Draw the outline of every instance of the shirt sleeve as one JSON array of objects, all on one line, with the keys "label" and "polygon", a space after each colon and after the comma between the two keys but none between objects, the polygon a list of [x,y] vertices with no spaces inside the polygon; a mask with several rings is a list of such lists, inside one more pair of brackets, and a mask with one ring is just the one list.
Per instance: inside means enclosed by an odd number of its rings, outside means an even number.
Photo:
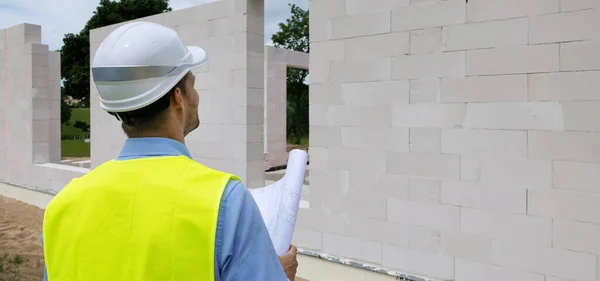
[{"label": "shirt sleeve", "polygon": [[221,248],[217,255],[217,259],[220,281],[243,280],[253,280],[262,281],[266,280],[283,281],[287,280],[257,205],[247,188],[240,181],[231,181],[224,193],[219,218],[219,223],[217,233],[217,242],[216,249]]}]

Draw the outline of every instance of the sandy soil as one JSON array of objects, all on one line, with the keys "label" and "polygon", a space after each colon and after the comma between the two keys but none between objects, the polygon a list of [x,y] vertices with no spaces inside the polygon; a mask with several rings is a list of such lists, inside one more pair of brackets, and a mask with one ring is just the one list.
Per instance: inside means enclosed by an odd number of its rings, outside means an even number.
[{"label": "sandy soil", "polygon": [[43,279],[43,249],[40,240],[42,230],[43,210],[16,200],[11,199],[0,196],[0,280],[5,281],[38,281]]}]

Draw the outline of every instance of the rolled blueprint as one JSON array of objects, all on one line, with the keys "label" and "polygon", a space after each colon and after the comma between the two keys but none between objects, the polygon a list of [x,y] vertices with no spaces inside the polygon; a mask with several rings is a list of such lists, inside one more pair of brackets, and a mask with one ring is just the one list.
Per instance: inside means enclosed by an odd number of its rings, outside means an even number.
[{"label": "rolled blueprint", "polygon": [[295,149],[290,152],[286,171],[284,177],[278,181],[262,188],[252,189],[250,191],[258,206],[274,246],[277,254],[281,256],[289,250],[291,243],[294,230],[300,201],[307,163],[308,155],[305,151]]}]

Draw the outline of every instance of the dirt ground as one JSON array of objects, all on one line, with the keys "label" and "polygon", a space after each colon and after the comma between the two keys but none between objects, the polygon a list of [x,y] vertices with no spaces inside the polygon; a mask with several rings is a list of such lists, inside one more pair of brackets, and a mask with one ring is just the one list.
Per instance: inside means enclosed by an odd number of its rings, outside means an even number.
[{"label": "dirt ground", "polygon": [[[0,196],[0,281],[39,281],[43,279],[43,269],[44,265],[43,256],[43,249],[40,239],[42,231],[43,214],[43,210],[16,200]],[[296,278],[296,281],[308,281],[301,278]]]},{"label": "dirt ground", "polygon": [[43,249],[40,240],[42,230],[43,210],[19,201],[0,196],[0,280],[5,281],[40,281],[43,277]]}]

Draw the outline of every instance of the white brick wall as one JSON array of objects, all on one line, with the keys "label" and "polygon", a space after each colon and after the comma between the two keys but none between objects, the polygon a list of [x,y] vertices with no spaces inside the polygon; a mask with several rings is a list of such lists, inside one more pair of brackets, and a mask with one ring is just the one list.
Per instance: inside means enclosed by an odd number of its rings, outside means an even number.
[{"label": "white brick wall", "polygon": [[409,152],[409,130],[405,128],[397,128],[353,127],[341,127],[341,137],[344,148],[355,149],[361,149],[368,150],[377,147],[388,151],[405,152]]},{"label": "white brick wall", "polygon": [[527,75],[501,75],[499,76],[478,76],[463,78],[446,78],[442,79],[441,84],[442,89],[441,98],[442,102],[523,102],[528,100],[528,79]]},{"label": "white brick wall", "polygon": [[527,157],[527,133],[523,131],[495,130],[472,130],[450,129],[442,129],[442,148],[441,152],[447,154],[454,154],[478,156],[483,157],[485,156],[497,158],[508,157]]},{"label": "white brick wall", "polygon": [[441,26],[436,28],[432,28],[417,30],[410,31],[410,54],[420,54],[433,53],[441,50],[442,46],[442,30]]},{"label": "white brick wall", "polygon": [[[331,64],[331,72],[330,77],[332,81],[341,82],[361,82],[390,80],[391,76],[391,62],[390,58],[379,58],[377,59],[357,61],[333,62]],[[319,82],[315,81],[313,82],[317,83]],[[311,79],[312,81],[312,74]]]},{"label": "white brick wall", "polygon": [[457,259],[456,262],[456,280],[465,281],[479,281],[483,280],[490,281],[503,281],[507,280],[520,281],[551,281],[544,278],[544,275],[525,271],[517,270],[499,266],[492,265],[489,263],[474,262],[469,260]]},{"label": "white brick wall", "polygon": [[[524,186],[530,188],[550,188],[552,179],[552,165],[551,161],[520,158],[509,158],[503,159],[499,158],[493,159],[481,159],[481,157],[475,167],[476,171],[480,172],[479,178],[486,183],[507,184],[519,186]],[[460,171],[463,172],[467,167],[462,166]]]},{"label": "white brick wall", "polygon": [[410,80],[410,103],[429,102],[439,102],[441,99],[441,82],[440,78],[427,78],[425,79],[414,79]]},{"label": "white brick wall", "polygon": [[530,22],[529,37],[529,44],[535,44],[561,42],[596,39],[600,38],[600,30],[594,27],[600,23],[600,18],[598,18],[598,11],[594,9],[581,11],[561,13],[532,17]]},{"label": "white brick wall", "polygon": [[[600,30],[600,6],[598,0],[379,0],[375,1],[343,0],[311,0],[311,43],[315,53],[311,59],[311,167],[318,170],[311,177],[311,206],[315,222],[300,221],[299,226],[341,239],[335,242],[323,240],[323,247],[346,257],[372,261],[399,271],[445,280],[468,281],[600,281],[600,245],[594,237],[600,235],[600,148]],[[319,246],[319,239],[305,234],[311,245]],[[362,254],[358,250],[368,245],[374,248]]]},{"label": "white brick wall", "polygon": [[417,226],[409,226],[409,248],[411,249],[429,252],[436,252],[440,250],[441,231],[425,227]]},{"label": "white brick wall", "polygon": [[600,100],[600,95],[597,94],[597,91],[600,87],[600,71],[587,71],[583,72],[571,72],[549,73],[529,75],[529,101],[596,101]]},{"label": "white brick wall", "polygon": [[314,43],[311,47],[310,58],[313,61],[323,62],[324,61],[328,62],[331,61],[345,61],[346,47],[344,41],[339,40],[337,41],[327,41]]},{"label": "white brick wall", "polygon": [[600,55],[597,51],[600,46],[600,40],[596,41],[585,41],[565,43],[561,44],[560,67],[560,71],[570,71],[593,70],[600,70]]},{"label": "white brick wall", "polygon": [[528,245],[521,243],[510,243],[498,242],[495,246],[494,253],[496,264],[511,268],[541,273],[546,275],[560,277],[569,280],[593,281],[596,277],[596,256],[591,254],[541,246],[537,245]]},{"label": "white brick wall", "polygon": [[527,198],[526,189],[522,187],[500,186],[485,186],[479,183],[462,182],[454,181],[443,181],[441,188],[441,202],[445,204],[468,207],[474,208],[487,209],[515,213],[526,214]]},{"label": "white brick wall", "polygon": [[600,182],[600,164],[594,163],[573,162],[565,161],[553,161],[553,188],[566,190],[570,190],[590,192],[596,192],[600,193],[600,185],[597,184]]},{"label": "white brick wall", "polygon": [[346,0],[346,13],[349,15],[354,14],[358,14],[377,11],[394,9],[396,8],[408,6],[410,5],[410,0],[376,0],[372,1],[354,0]]},{"label": "white brick wall", "polygon": [[[344,103],[348,105],[365,106],[384,106],[392,104],[403,104],[409,102],[409,85],[408,81],[383,81],[379,82],[351,83],[343,83],[341,86],[342,94]],[[332,95],[331,91],[320,93],[324,96],[328,96]]]},{"label": "white brick wall", "polygon": [[600,131],[600,124],[593,121],[598,119],[600,116],[600,102],[563,102],[564,126],[564,130],[589,131]]},{"label": "white brick wall", "polygon": [[466,124],[466,128],[485,129],[546,130],[558,130],[562,129],[562,108],[560,103],[556,102],[537,102],[533,103],[471,103],[467,105]]},{"label": "white brick wall", "polygon": [[373,35],[386,33],[390,32],[390,11],[379,11],[366,14],[353,15],[331,19],[331,33],[332,39],[350,38],[355,37]]},{"label": "white brick wall", "polygon": [[528,41],[528,18],[520,18],[498,21],[493,21],[481,23],[475,23],[460,25],[450,26],[442,28],[442,33],[444,45],[442,49],[448,51],[488,48],[493,47],[498,47],[519,46],[526,45]]},{"label": "white brick wall", "polygon": [[494,0],[470,0],[467,6],[467,20],[470,22],[475,22],[523,17],[555,13],[559,12],[560,6],[560,0],[506,0],[502,1]]},{"label": "white brick wall", "polygon": [[409,32],[398,32],[400,33],[395,33],[379,35],[367,37],[351,38],[353,39],[346,40],[346,59],[350,61],[360,60],[364,60],[389,57],[392,56],[398,56],[409,53],[410,45],[409,40],[410,36]]},{"label": "white brick wall", "polygon": [[382,247],[380,243],[373,242],[350,237],[346,237],[325,233],[323,239],[323,251],[331,254],[353,258],[373,263],[381,263],[382,259]]},{"label": "white brick wall", "polygon": [[387,172],[391,174],[416,176],[423,177],[431,177],[443,179],[458,179],[460,174],[460,161],[458,155],[450,155],[426,153],[388,153],[387,158]]},{"label": "white brick wall", "polygon": [[467,51],[466,56],[466,73],[468,76],[481,75],[491,75],[544,72],[554,72],[559,70],[559,44],[546,44],[544,45],[536,45],[488,49]]},{"label": "white brick wall", "polygon": [[419,272],[422,274],[436,278],[447,280],[453,279],[454,273],[454,259],[449,257],[433,253],[429,253],[422,251],[396,247],[392,246],[384,245],[383,250],[383,265],[403,270],[407,272]]},{"label": "white brick wall", "polygon": [[410,152],[415,152],[440,153],[441,149],[441,130],[434,128],[410,128]]},{"label": "white brick wall", "polygon": [[569,160],[587,162],[600,162],[600,148],[596,145],[600,139],[600,133],[584,132],[565,132],[543,131],[529,131],[529,141],[529,158],[559,160]]},{"label": "white brick wall", "polygon": [[536,189],[528,191],[528,213],[533,215],[574,220],[583,222],[600,223],[600,213],[594,211],[600,203],[600,194],[596,193],[577,192],[571,191],[547,189]]},{"label": "white brick wall", "polygon": [[410,200],[415,201],[436,203],[440,202],[441,191],[440,188],[440,180],[437,179],[427,178],[411,177],[409,181],[410,191]]},{"label": "white brick wall", "polygon": [[403,56],[392,58],[392,79],[399,80],[418,78],[449,77],[464,77],[465,71],[465,52],[450,52],[448,53],[442,53],[419,55]]},{"label": "white brick wall", "polygon": [[600,225],[587,223],[564,220],[554,220],[553,225],[553,245],[558,248],[584,252],[598,254],[600,254],[600,240],[596,238],[600,236]]},{"label": "white brick wall", "polygon": [[377,106],[331,106],[329,114],[331,125],[336,126],[361,126],[384,127],[389,127],[389,119],[390,111],[389,107]]},{"label": "white brick wall", "polygon": [[413,5],[409,7],[401,8],[392,11],[391,18],[391,23],[392,31],[401,31],[421,29],[433,27],[438,27],[464,23],[466,19],[465,10],[465,1],[461,0],[449,0],[447,1],[438,1],[425,5]]},{"label": "white brick wall", "polygon": [[[455,231],[442,232],[441,239],[441,250],[444,254],[458,258],[462,258],[475,261],[488,262],[493,262],[493,239],[489,237],[484,236]],[[455,269],[458,270],[458,264]]]},{"label": "white brick wall", "polygon": [[395,127],[422,127],[449,128],[462,127],[465,117],[466,110],[464,104],[429,104],[420,103],[416,104],[402,104],[392,106],[391,124]]},{"label": "white brick wall", "polygon": [[460,219],[459,208],[454,206],[445,206],[439,204],[416,202],[401,200],[390,198],[387,203],[387,217],[389,221],[405,224],[427,227],[440,230],[458,230],[460,227]]},{"label": "white brick wall", "polygon": [[561,0],[560,5],[561,12],[575,11],[579,10],[583,10],[600,7],[599,3],[595,0]]},{"label": "white brick wall", "polygon": [[551,230],[552,222],[550,218],[528,216],[521,214],[513,214],[502,212],[468,208],[461,208],[461,214],[460,229],[464,232],[491,237],[499,241],[518,242],[537,244],[550,247],[552,236]]}]

